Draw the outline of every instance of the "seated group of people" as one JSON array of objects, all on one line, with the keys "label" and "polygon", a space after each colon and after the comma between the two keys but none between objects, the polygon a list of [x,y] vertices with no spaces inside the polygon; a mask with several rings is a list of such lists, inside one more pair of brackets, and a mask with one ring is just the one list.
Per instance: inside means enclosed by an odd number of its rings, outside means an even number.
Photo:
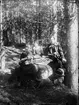
[{"label": "seated group of people", "polygon": [[[23,51],[20,57],[20,62],[19,63],[22,68],[24,65],[29,65],[27,64],[33,63],[34,57],[34,56],[39,55],[37,56],[42,57],[41,54],[41,53],[45,56],[43,52],[40,51],[43,51],[42,47],[38,45],[37,41],[31,50],[28,49],[30,48],[28,48],[24,50]],[[50,44],[46,47],[48,48],[47,53],[48,58],[52,59],[54,63],[54,58],[57,58],[60,62],[61,67],[60,68],[59,70],[63,70],[61,69],[62,67],[61,62],[64,64],[67,62],[64,55],[62,48],[58,42],[56,42],[54,38],[53,38],[51,42],[52,43],[48,43]]]},{"label": "seated group of people", "polygon": [[[49,58],[51,54],[53,57],[57,57],[59,60],[60,58],[63,63],[67,62],[66,61],[65,56],[64,58],[64,54],[62,48],[59,43],[55,41],[55,40],[53,36],[51,43],[49,43],[48,47],[47,45],[48,49],[47,51],[47,55]],[[35,42],[34,47],[33,45],[32,50],[31,52],[28,48],[23,51],[20,57],[21,64],[22,62],[23,64],[26,60],[30,61],[28,60],[32,61],[35,55],[40,55],[38,56],[44,55],[43,48],[43,47],[38,45],[38,42]]]}]

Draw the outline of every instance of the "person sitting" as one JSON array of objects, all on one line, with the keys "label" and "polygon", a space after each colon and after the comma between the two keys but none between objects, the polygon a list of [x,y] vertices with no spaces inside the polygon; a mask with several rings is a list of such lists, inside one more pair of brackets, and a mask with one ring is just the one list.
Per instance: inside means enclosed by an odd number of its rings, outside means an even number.
[{"label": "person sitting", "polygon": [[[48,46],[49,48],[48,52],[48,56],[52,61],[53,59],[53,66],[54,72],[58,74],[61,73],[60,76],[62,77],[62,75],[61,75],[64,71],[64,74],[66,72],[66,68],[64,68],[64,64],[65,65],[67,61],[66,60],[61,46],[55,39],[55,37],[52,37],[51,42]],[[62,70],[63,72],[61,72],[61,68]]]},{"label": "person sitting", "polygon": [[61,45],[56,41],[54,35],[51,40],[51,42],[48,46],[49,48],[48,52],[48,56],[52,55],[54,57],[59,58],[57,59],[61,60],[62,63],[66,63],[67,62],[64,55]]},{"label": "person sitting", "polygon": [[38,56],[41,57],[43,53],[43,49],[42,46],[39,45],[37,41],[36,41],[33,47],[33,54]]},{"label": "person sitting", "polygon": [[54,82],[56,83],[54,84],[61,83],[64,81],[65,71],[66,73],[66,68],[63,66],[66,65],[67,61],[64,55],[63,50],[60,44],[61,43],[59,43],[56,41],[54,35],[51,40],[51,43],[49,43],[48,48],[48,56],[53,62],[53,68],[55,75],[55,76],[57,79],[56,78]]},{"label": "person sitting", "polygon": [[28,50],[24,49],[20,56],[20,60],[19,65],[22,66],[26,65],[26,60],[28,65],[30,62],[28,62],[32,60],[31,59],[30,52]]}]

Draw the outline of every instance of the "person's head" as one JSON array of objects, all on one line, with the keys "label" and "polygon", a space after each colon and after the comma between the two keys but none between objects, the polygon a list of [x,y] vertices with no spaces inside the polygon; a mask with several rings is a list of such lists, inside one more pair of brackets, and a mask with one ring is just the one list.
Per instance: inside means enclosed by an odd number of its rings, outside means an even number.
[{"label": "person's head", "polygon": [[28,49],[23,49],[22,53],[27,54],[25,55],[29,55],[29,53],[30,53]]},{"label": "person's head", "polygon": [[22,49],[22,53],[25,53],[26,51],[26,49]]},{"label": "person's head", "polygon": [[54,44],[57,42],[55,37],[53,35],[51,38],[51,43]]},{"label": "person's head", "polygon": [[35,47],[38,47],[39,45],[37,41],[35,43]]}]

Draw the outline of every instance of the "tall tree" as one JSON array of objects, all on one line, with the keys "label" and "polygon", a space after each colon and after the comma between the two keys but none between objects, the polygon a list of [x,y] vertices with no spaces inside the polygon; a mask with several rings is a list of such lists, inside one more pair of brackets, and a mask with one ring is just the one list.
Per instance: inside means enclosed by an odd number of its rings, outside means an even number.
[{"label": "tall tree", "polygon": [[[65,10],[66,14],[65,13],[66,17],[66,20],[69,14],[70,20],[70,21],[68,25],[66,26],[67,28],[67,63],[68,61],[67,72],[66,85],[70,87],[68,88],[71,88],[76,95],[78,94],[78,9],[77,5],[74,1],[70,2],[67,0],[66,1],[64,0],[65,4],[65,8],[66,12]],[[68,12],[67,10],[68,8]]]}]

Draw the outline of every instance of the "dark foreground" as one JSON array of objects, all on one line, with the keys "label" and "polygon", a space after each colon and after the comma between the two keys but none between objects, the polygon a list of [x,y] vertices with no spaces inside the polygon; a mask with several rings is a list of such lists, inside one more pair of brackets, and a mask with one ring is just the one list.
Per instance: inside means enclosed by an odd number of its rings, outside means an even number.
[{"label": "dark foreground", "polygon": [[[28,86],[24,87],[14,87],[13,83],[12,85],[9,85],[7,81],[10,75],[8,74],[4,74],[3,76],[0,72],[0,105],[77,105],[77,102],[76,97],[71,90],[69,90],[66,86],[62,85],[61,86],[57,85],[56,86],[50,83],[46,83],[41,86],[42,87],[36,88],[31,87],[33,86],[27,87]],[[15,68],[15,67],[18,63],[19,59],[19,55],[20,54],[16,53],[17,52],[21,52],[19,51],[21,50],[15,49],[11,47],[11,49],[10,47],[8,51],[7,49],[5,56],[6,60],[5,64],[6,62],[6,68],[10,69],[11,71],[12,67]],[[15,51],[16,51],[16,52],[12,52]]]},{"label": "dark foreground", "polygon": [[40,87],[36,88],[28,87],[30,88],[26,87],[14,87],[13,84],[11,85],[10,86],[7,82],[9,75],[7,74],[3,75],[0,75],[0,105],[77,105],[77,102],[76,97],[71,90],[69,90],[66,86],[62,85],[56,85],[56,86],[52,84],[48,83],[50,84],[46,83],[44,84]]}]

